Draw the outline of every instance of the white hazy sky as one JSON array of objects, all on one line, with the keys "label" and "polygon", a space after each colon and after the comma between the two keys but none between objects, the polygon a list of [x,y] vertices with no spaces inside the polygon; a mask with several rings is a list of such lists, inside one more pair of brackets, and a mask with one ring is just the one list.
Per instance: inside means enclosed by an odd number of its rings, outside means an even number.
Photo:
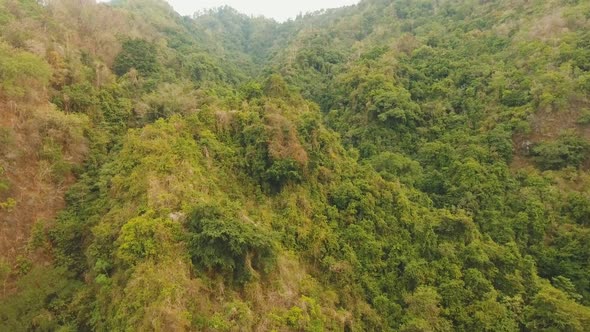
[{"label": "white hazy sky", "polygon": [[193,1],[189,0],[167,0],[175,9],[178,12],[183,15],[190,15],[199,10],[228,5],[243,13],[256,16],[261,15],[280,21],[284,21],[290,18],[294,18],[300,13],[310,12],[321,9],[341,7],[358,3],[358,0],[197,0]]}]

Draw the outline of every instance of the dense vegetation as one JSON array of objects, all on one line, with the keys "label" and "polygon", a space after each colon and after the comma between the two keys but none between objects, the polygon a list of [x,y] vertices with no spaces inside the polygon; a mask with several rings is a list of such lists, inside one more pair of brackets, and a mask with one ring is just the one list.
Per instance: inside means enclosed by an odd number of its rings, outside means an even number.
[{"label": "dense vegetation", "polygon": [[[0,253],[0,331],[247,331],[590,331],[590,2],[579,0],[416,0],[364,0],[355,6],[309,14],[281,24],[262,18],[250,18],[226,7],[182,18],[161,0],[117,0],[105,5],[88,0],[0,0],[0,223],[4,253]],[[64,204],[40,205],[41,199],[65,196]],[[30,209],[54,209],[57,214],[30,215]],[[26,229],[26,239],[15,236],[18,224]],[[47,190],[26,192],[40,186]]]}]

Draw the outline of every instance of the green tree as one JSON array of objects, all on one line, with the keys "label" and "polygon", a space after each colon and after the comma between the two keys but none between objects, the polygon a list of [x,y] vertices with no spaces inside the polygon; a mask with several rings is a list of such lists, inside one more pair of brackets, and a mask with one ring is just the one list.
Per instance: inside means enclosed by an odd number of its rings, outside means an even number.
[{"label": "green tree", "polygon": [[172,231],[173,223],[162,219],[156,219],[145,216],[141,216],[128,221],[121,229],[120,235],[117,240],[117,249],[116,256],[124,263],[133,266],[145,260],[151,260],[156,261],[165,256],[169,253],[169,245],[174,241]]},{"label": "green tree", "polygon": [[434,287],[420,286],[412,294],[405,297],[405,301],[408,306],[408,321],[403,324],[400,330],[409,332],[412,331],[451,331],[451,323],[442,317],[442,309],[440,306],[440,296]]},{"label": "green tree", "polygon": [[153,44],[145,40],[139,39],[130,39],[123,42],[121,51],[117,56],[113,65],[113,69],[116,74],[120,76],[124,75],[132,69],[136,69],[140,74],[146,77],[158,71],[157,49]]},{"label": "green tree", "polygon": [[190,232],[188,236],[189,251],[196,265],[204,268],[215,269],[233,276],[236,282],[241,283],[249,280],[254,274],[267,272],[273,266],[276,255],[272,236],[260,227],[247,220],[237,220],[233,217],[226,215],[215,205],[203,205],[195,208],[188,223]]},{"label": "green tree", "polygon": [[534,298],[530,306],[526,308],[525,316],[526,316],[526,324],[527,328],[537,331],[587,331],[588,326],[590,326],[590,309],[579,304],[570,299],[567,294],[547,284],[545,284]]},{"label": "green tree", "polygon": [[586,159],[590,150],[590,144],[582,138],[573,134],[564,134],[554,141],[542,142],[533,148],[534,159],[542,169],[555,170],[561,169],[568,166],[579,167]]}]

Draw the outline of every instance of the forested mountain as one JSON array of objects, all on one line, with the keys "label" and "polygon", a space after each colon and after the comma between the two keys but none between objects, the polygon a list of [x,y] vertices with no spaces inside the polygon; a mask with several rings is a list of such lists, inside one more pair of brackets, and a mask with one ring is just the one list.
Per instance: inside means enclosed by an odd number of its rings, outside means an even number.
[{"label": "forested mountain", "polygon": [[582,0],[363,0],[357,5],[303,15],[284,23],[244,15],[226,7],[181,17],[163,0],[119,0],[98,4],[93,0],[0,0],[0,331],[590,331],[590,2]]}]

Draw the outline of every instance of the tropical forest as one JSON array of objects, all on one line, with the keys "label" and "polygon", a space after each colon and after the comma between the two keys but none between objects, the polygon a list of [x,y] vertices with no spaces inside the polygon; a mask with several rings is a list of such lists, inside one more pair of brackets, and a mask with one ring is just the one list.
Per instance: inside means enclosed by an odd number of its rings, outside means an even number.
[{"label": "tropical forest", "polygon": [[334,331],[467,332],[478,331],[557,332],[590,331],[590,0],[362,0],[354,5],[306,13],[282,22],[223,6],[182,16],[163,0],[0,0],[0,331]]}]

